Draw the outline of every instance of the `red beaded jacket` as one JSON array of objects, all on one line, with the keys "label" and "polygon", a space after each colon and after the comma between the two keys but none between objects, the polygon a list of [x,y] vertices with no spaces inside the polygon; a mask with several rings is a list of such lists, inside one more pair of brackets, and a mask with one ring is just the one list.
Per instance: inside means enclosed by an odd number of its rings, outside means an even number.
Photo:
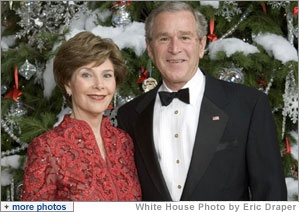
[{"label": "red beaded jacket", "polygon": [[38,201],[42,200],[57,201],[141,201],[141,191],[136,169],[134,162],[133,147],[133,143],[128,134],[121,130],[110,125],[110,121],[108,117],[103,117],[101,128],[101,134],[106,152],[106,162],[102,158],[94,135],[89,125],[84,121],[76,120],[69,117],[69,115],[65,115],[64,120],[58,126],[33,140],[28,147],[28,159],[26,164],[22,195],[22,200],[27,201]]}]

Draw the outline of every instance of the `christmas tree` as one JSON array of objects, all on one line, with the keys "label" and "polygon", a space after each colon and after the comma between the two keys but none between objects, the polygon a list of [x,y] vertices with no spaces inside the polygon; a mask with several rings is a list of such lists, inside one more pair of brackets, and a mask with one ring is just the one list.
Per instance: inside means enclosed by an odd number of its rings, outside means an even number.
[{"label": "christmas tree", "polygon": [[[144,21],[153,8],[162,3],[149,1],[141,2],[108,1],[94,2],[58,1],[25,1],[21,2],[7,1],[1,1],[1,157],[1,199],[11,201],[20,199],[20,191],[22,183],[26,158],[26,148],[33,138],[51,129],[60,122],[64,114],[70,112],[59,90],[55,85],[53,74],[53,58],[61,44],[81,31],[88,31],[105,38],[110,38],[118,45],[122,52],[128,67],[125,83],[119,88],[112,102],[114,109],[107,111],[113,124],[117,125],[115,117],[118,107],[151,88],[147,83],[161,80],[159,73],[147,55],[144,37]],[[298,124],[298,56],[297,52],[298,40],[298,1],[261,1],[257,2],[247,1],[188,1],[188,3],[205,15],[209,24],[208,42],[204,58],[200,62],[200,68],[208,72],[217,78],[234,83],[241,83],[259,89],[268,95],[277,129],[288,190],[289,200],[298,200]]]}]

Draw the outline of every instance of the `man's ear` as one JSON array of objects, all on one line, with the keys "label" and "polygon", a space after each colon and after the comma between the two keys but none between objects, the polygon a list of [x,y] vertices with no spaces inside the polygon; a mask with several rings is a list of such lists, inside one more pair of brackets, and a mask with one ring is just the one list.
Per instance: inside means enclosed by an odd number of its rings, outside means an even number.
[{"label": "man's ear", "polygon": [[146,44],[148,55],[151,59],[152,61],[153,59],[152,48],[151,47],[151,43],[147,38],[146,43]]},{"label": "man's ear", "polygon": [[200,45],[199,59],[200,57],[201,59],[204,55],[205,48],[206,44],[207,37],[205,35],[200,41],[199,39]]}]

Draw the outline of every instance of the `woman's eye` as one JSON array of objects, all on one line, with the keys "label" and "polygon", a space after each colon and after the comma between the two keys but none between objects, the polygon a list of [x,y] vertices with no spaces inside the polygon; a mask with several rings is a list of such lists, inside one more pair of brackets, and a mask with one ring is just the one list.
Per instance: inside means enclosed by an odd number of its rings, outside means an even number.
[{"label": "woman's eye", "polygon": [[84,78],[88,78],[92,76],[88,73],[83,73],[82,76]]},{"label": "woman's eye", "polygon": [[106,74],[104,74],[104,78],[109,78],[113,77],[113,75],[108,73]]}]

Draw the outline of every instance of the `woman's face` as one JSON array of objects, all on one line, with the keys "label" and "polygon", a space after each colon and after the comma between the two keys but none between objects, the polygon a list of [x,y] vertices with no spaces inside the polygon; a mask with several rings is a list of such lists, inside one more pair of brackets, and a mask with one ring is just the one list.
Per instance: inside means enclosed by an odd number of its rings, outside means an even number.
[{"label": "woman's face", "polygon": [[106,110],[108,106],[111,101],[115,91],[116,83],[114,73],[114,68],[112,62],[108,58],[104,63],[98,66],[94,67],[94,63],[89,64],[81,67],[76,70],[73,74],[71,79],[65,87],[68,94],[72,96],[72,101],[73,113],[76,118],[84,119],[84,117],[101,115]]}]

